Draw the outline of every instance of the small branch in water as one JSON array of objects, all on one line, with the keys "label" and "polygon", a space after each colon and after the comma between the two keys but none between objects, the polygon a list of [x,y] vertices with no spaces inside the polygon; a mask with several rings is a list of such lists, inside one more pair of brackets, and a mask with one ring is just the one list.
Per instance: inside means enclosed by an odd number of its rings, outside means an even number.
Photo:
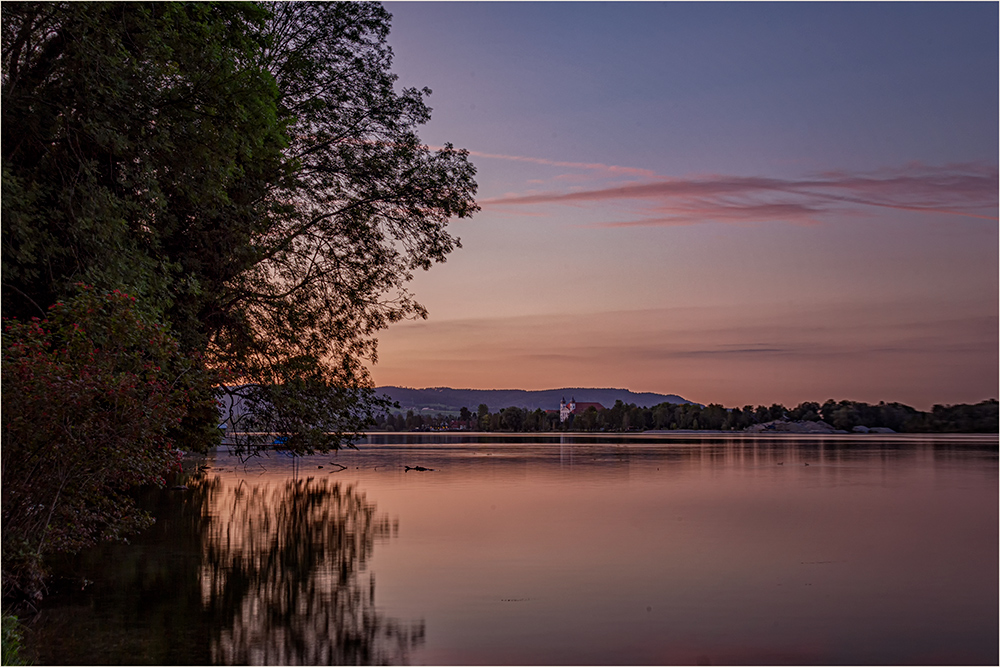
[{"label": "small branch in water", "polygon": [[331,465],[338,466],[338,470],[331,470],[329,474],[340,472],[347,469],[347,466],[345,466],[341,464],[333,462],[330,462]]},{"label": "small branch in water", "polygon": [[412,467],[408,466],[404,466],[405,469],[404,472],[408,472],[409,470],[422,471],[433,471],[433,469],[428,468],[420,466],[416,466]]}]

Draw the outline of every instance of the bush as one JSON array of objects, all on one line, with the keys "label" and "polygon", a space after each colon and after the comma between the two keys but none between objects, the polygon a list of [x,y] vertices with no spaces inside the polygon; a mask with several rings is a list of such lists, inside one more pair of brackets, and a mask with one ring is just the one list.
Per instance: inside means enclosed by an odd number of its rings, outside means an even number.
[{"label": "bush", "polygon": [[129,489],[144,484],[165,484],[165,475],[179,467],[179,452],[173,448],[171,434],[191,407],[190,391],[203,387],[207,374],[200,364],[179,354],[178,345],[161,326],[147,321],[138,313],[134,298],[117,291],[103,295],[84,285],[70,302],[52,305],[47,319],[26,321],[5,320],[2,338],[2,448],[3,592],[38,599],[44,589],[44,559],[55,552],[74,552],[103,539],[122,539],[153,522],[126,494]]},{"label": "bush", "polygon": [[2,647],[2,665],[22,665],[27,664],[21,656],[21,644],[22,638],[17,616],[3,614],[2,619]]}]

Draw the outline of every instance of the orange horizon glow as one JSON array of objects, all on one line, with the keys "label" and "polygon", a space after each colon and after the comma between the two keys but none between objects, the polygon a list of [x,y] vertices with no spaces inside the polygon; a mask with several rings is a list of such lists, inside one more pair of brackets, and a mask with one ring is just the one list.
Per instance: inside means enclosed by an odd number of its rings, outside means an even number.
[{"label": "orange horizon glow", "polygon": [[371,370],[375,384],[420,387],[543,389],[567,387],[614,387],[682,396],[688,400],[734,406],[826,400],[897,401],[925,410],[936,404],[976,403],[1000,394],[1000,225],[997,6],[983,3],[781,3],[770,5],[678,3],[398,3],[391,35],[400,85],[429,86],[435,114],[419,134],[429,147],[451,144],[466,149],[477,170],[479,213],[450,227],[464,246],[412,282],[411,291],[429,311],[429,320],[399,323],[380,333],[379,363]]},{"label": "orange horizon glow", "polygon": [[748,307],[740,316],[743,326],[733,330],[716,309],[622,311],[607,313],[469,319],[402,323],[383,333],[380,342],[380,362],[371,371],[377,386],[544,390],[566,387],[610,387],[677,395],[702,404],[720,403],[728,407],[778,403],[791,407],[805,401],[843,400],[899,402],[927,411],[935,404],[975,403],[996,396],[996,370],[1000,361],[994,338],[996,319],[956,309],[939,317],[922,317],[917,305],[877,315],[878,308],[844,306],[830,313],[818,308],[753,314]]}]

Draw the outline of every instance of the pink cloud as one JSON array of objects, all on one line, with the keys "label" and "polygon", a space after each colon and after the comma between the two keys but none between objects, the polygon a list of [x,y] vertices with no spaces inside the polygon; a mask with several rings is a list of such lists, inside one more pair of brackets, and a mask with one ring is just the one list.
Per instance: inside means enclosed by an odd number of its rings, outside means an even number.
[{"label": "pink cloud", "polygon": [[824,209],[797,203],[749,203],[743,204],[721,203],[709,204],[702,201],[687,206],[677,205],[657,207],[653,212],[657,215],[636,220],[599,223],[593,226],[607,228],[643,226],[683,226],[699,224],[709,221],[732,223],[740,223],[767,220],[778,220],[800,225],[814,225],[820,223],[820,215],[825,212]]},{"label": "pink cloud", "polygon": [[485,207],[503,207],[548,204],[579,204],[591,202],[646,201],[652,204],[652,215],[637,220],[609,223],[605,226],[665,225],[692,224],[711,221],[728,223],[776,220],[802,224],[815,224],[826,213],[859,206],[944,214],[996,220],[998,174],[996,166],[969,164],[935,167],[912,163],[906,167],[869,172],[833,171],[799,179],[707,175],[684,178],[660,178],[654,181],[567,192],[546,192],[484,200],[479,203]]}]

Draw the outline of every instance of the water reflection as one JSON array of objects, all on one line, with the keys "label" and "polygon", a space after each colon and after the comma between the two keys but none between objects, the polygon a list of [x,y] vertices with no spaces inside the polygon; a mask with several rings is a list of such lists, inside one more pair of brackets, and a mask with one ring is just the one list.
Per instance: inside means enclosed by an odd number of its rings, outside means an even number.
[{"label": "water reflection", "polygon": [[153,529],[134,545],[109,545],[88,552],[62,567],[61,591],[49,597],[28,634],[37,663],[50,664],[407,664],[412,650],[424,642],[424,622],[404,623],[387,617],[375,607],[375,578],[365,570],[376,543],[398,534],[398,527],[355,486],[326,479],[289,479],[283,476],[248,479],[229,476],[188,481],[184,491],[153,491],[143,501],[159,519]]},{"label": "water reflection", "polygon": [[211,641],[211,661],[224,664],[400,664],[408,662],[410,650],[424,640],[423,623],[408,626],[380,615],[374,605],[375,576],[361,577],[376,540],[389,538],[394,529],[387,516],[378,514],[374,505],[354,486],[310,478],[287,480],[282,484],[249,485],[245,480],[222,487],[214,504],[217,514],[205,533],[200,580],[204,606],[231,616]]},{"label": "water reflection", "polygon": [[92,586],[51,606],[37,663],[258,663],[593,664],[997,664],[997,441],[995,436],[674,438],[622,437],[607,443],[596,437],[455,439],[401,435],[360,449],[293,461],[275,456],[250,469],[222,453],[212,462],[211,478],[150,497],[160,522],[140,545],[89,555]]},{"label": "water reflection", "polygon": [[690,474],[700,470],[711,476],[740,470],[742,474],[770,476],[776,474],[792,475],[791,469],[799,468],[797,475],[808,474],[810,481],[821,484],[886,475],[886,480],[913,473],[913,469],[951,461],[964,464],[979,461],[994,471],[997,458],[996,438],[987,436],[806,436],[762,437],[678,436],[673,438],[642,436],[543,436],[526,443],[527,437],[496,435],[482,438],[460,434],[371,434],[358,451],[341,452],[336,460],[353,468],[383,470],[418,465],[434,468],[439,475],[446,473],[477,477],[492,477],[501,474],[512,479],[552,475],[551,465],[558,464],[558,474],[575,479],[627,479],[631,474],[665,473]]}]

